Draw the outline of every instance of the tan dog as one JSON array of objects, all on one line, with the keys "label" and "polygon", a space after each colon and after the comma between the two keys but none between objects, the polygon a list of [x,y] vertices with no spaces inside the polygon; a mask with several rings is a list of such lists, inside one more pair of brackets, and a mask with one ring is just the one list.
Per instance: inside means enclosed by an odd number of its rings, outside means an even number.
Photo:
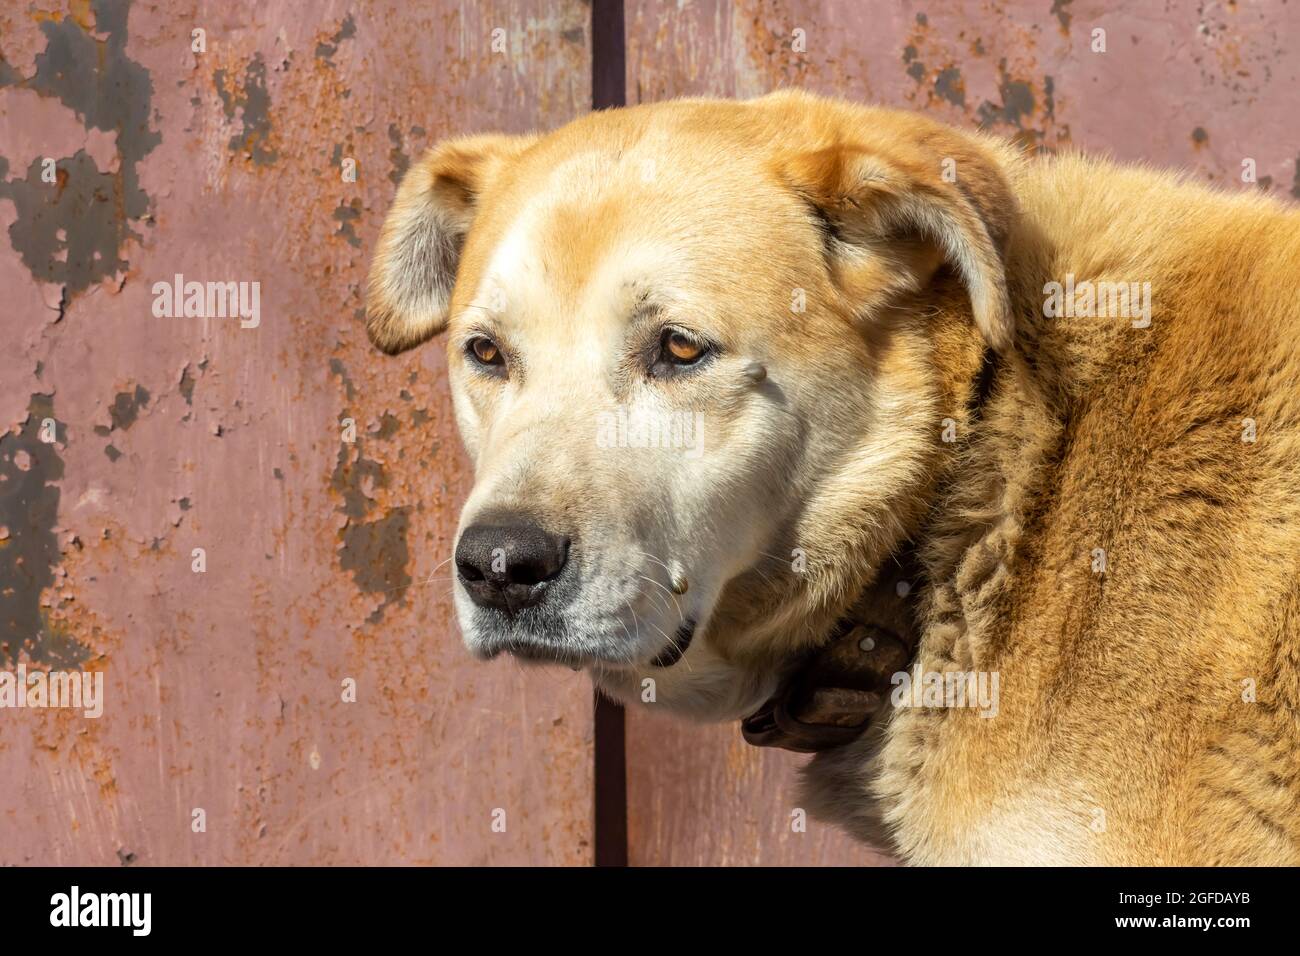
[{"label": "tan dog", "polygon": [[583,666],[615,697],[709,719],[736,719],[760,705],[800,652],[819,643],[902,543],[916,541],[926,572],[918,587],[921,641],[914,665],[872,733],[809,764],[809,799],[821,813],[919,863],[1297,863],[1300,845],[1300,213],[1257,195],[1217,193],[1169,175],[1076,156],[1027,159],[1002,140],[957,131],[917,116],[783,92],[751,102],[681,101],[588,115],[549,135],[469,137],[439,145],[408,173],[383,230],[369,288],[369,335],[382,350],[395,353],[447,330],[452,395],[477,475],[457,536],[457,615],[471,651]]}]

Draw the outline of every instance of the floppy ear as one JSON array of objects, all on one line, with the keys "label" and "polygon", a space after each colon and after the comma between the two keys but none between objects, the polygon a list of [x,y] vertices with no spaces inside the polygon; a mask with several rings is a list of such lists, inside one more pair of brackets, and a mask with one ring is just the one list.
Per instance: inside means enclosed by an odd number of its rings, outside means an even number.
[{"label": "floppy ear", "polygon": [[481,135],[450,140],[431,149],[406,173],[383,226],[368,280],[366,312],[368,337],[375,346],[391,355],[413,347],[442,331],[447,322],[449,304],[464,241],[475,218],[479,197],[508,160],[520,154],[536,140],[531,136]]},{"label": "floppy ear", "polygon": [[929,128],[909,141],[904,136],[887,143],[844,142],[786,159],[780,173],[813,206],[829,228],[828,246],[833,274],[849,294],[886,291],[917,291],[925,286],[942,261],[950,265],[967,288],[976,325],[990,347],[1001,351],[1011,344],[1013,325],[1002,255],[1017,203],[996,162],[959,133]]}]

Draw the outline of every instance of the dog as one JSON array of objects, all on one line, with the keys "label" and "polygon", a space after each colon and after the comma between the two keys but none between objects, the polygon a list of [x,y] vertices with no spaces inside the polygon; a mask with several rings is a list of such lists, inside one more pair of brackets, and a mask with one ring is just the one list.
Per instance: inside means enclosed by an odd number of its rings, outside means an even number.
[{"label": "dog", "polygon": [[[587,669],[610,697],[703,720],[738,720],[770,698],[802,657],[818,648],[900,551],[915,554],[916,654],[866,733],[815,755],[803,773],[808,808],[914,864],[1297,864],[1300,846],[1300,211],[1257,192],[1226,193],[1177,175],[1076,154],[1030,156],[1008,141],[905,113],[786,91],[743,102],[689,99],[589,114],[545,135],[476,135],[440,143],[406,174],[380,234],[367,289],[367,334],[378,349],[395,354],[445,332],[453,409],[477,475],[457,529],[455,611],[470,652]],[[964,685],[986,697],[977,708],[952,696]]]}]

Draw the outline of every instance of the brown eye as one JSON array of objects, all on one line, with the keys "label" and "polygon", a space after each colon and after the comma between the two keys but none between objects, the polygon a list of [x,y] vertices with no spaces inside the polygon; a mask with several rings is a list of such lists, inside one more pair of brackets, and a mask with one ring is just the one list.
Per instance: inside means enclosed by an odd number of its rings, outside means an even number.
[{"label": "brown eye", "polygon": [[705,348],[680,332],[669,330],[665,335],[663,342],[665,357],[676,364],[685,365],[692,364],[700,359],[705,353]]},{"label": "brown eye", "polygon": [[674,328],[662,328],[657,345],[653,347],[647,372],[650,377],[664,379],[681,375],[692,375],[710,363],[718,349],[698,334]]},{"label": "brown eye", "polygon": [[472,339],[468,344],[468,349],[474,358],[481,364],[487,366],[503,366],[503,359],[497,345],[490,338],[479,336]]}]

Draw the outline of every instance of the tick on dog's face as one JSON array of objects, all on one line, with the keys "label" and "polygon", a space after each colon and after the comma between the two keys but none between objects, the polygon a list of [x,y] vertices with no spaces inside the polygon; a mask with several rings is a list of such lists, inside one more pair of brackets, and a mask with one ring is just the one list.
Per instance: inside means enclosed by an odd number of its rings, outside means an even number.
[{"label": "tick on dog's face", "polygon": [[[476,136],[436,147],[405,179],[383,230],[368,293],[368,330],[377,346],[394,353],[446,330],[451,384],[459,428],[475,464],[475,484],[462,512],[454,553],[456,609],[467,646],[477,655],[586,667],[614,694],[635,699],[646,676],[656,679],[658,701],[719,717],[744,712],[770,693],[792,638],[780,612],[794,594],[837,588],[831,547],[859,547],[852,531],[827,542],[828,522],[862,519],[862,491],[845,483],[867,466],[879,500],[896,499],[910,482],[938,392],[924,331],[893,315],[893,303],[924,288],[942,261],[943,239],[913,239],[897,227],[907,212],[866,214],[864,200],[888,204],[906,195],[910,172],[870,151],[845,151],[821,129],[789,126],[789,101],[679,103],[589,116],[545,137]],[[958,195],[954,248],[985,336],[998,335],[1005,290],[980,272],[993,252],[981,216]],[[781,136],[805,137],[795,150]]]}]

